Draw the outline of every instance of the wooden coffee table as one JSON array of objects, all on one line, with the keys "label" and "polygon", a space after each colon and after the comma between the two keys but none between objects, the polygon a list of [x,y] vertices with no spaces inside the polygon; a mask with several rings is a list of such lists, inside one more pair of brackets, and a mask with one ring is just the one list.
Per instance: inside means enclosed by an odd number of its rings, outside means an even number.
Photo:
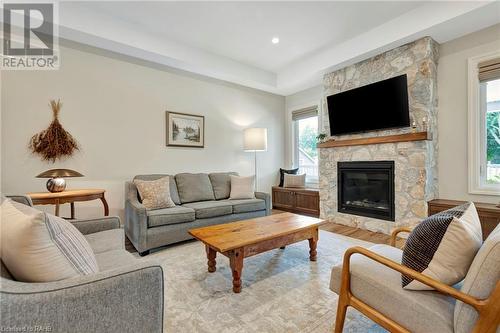
[{"label": "wooden coffee table", "polygon": [[283,213],[264,217],[194,229],[188,231],[191,235],[205,244],[208,263],[208,272],[216,272],[216,256],[218,252],[229,258],[233,281],[233,291],[237,293],[241,292],[241,277],[243,266],[243,259],[263,252],[278,248],[283,248],[287,245],[308,239],[310,248],[309,255],[311,261],[316,261],[317,256],[318,226],[325,222],[317,218],[288,213]]}]

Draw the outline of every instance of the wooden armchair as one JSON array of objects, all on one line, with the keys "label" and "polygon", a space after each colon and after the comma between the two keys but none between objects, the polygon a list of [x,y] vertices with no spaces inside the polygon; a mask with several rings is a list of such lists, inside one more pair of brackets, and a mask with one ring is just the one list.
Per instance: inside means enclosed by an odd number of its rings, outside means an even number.
[{"label": "wooden armchair", "polygon": [[[339,297],[335,327],[335,333],[342,333],[348,305],[353,307],[383,327],[392,332],[428,332],[493,333],[497,331],[500,320],[500,228],[499,225],[483,243],[470,268],[460,290],[451,287],[400,264],[403,251],[393,247],[396,242],[397,235],[402,232],[411,232],[409,228],[397,228],[391,236],[391,246],[383,245],[375,245],[369,248],[355,247],[348,249],[344,256],[343,264],[333,267],[330,287]],[[404,290],[401,286],[401,272],[435,289],[437,291],[416,291]]]}]

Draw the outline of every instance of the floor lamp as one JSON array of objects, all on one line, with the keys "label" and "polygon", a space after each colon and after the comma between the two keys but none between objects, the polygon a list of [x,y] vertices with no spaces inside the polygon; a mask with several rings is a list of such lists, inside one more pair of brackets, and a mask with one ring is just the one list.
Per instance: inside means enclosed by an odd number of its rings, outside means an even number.
[{"label": "floor lamp", "polygon": [[254,152],[254,161],[255,183],[255,191],[257,191],[257,151],[267,151],[267,128],[249,128],[244,130],[244,150],[248,152]]}]

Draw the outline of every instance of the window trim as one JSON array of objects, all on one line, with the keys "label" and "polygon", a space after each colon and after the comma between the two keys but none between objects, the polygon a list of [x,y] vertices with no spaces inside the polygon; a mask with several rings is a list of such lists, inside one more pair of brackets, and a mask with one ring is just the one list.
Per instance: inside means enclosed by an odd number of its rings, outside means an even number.
[{"label": "window trim", "polygon": [[[298,147],[299,143],[298,128],[298,120],[310,118],[306,117],[293,120],[293,110],[292,113],[292,128],[293,138],[292,143],[293,141],[292,150],[292,168],[299,168],[299,160]],[[306,177],[306,187],[315,188],[319,188],[319,174],[318,177],[313,179]],[[319,109],[318,105],[313,105],[311,106],[296,110],[296,111],[300,111],[308,109],[316,109],[316,113],[315,117],[317,117],[318,125],[318,132],[320,127],[320,120]],[[319,164],[318,167],[319,169]]]},{"label": "window trim", "polygon": [[496,51],[484,55],[472,57],[468,59],[468,190],[470,194],[491,195],[500,196],[500,185],[490,185],[482,183],[482,174],[487,170],[480,170],[483,164],[481,158],[485,157],[485,141],[481,135],[483,132],[483,122],[481,118],[483,111],[480,102],[481,89],[478,74],[478,67],[479,63],[500,57],[500,52]]}]

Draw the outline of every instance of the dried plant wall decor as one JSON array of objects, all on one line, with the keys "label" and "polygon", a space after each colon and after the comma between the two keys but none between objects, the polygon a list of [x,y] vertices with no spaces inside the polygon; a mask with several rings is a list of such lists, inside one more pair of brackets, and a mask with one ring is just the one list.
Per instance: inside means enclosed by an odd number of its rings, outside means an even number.
[{"label": "dried plant wall decor", "polygon": [[41,156],[42,160],[46,161],[53,162],[64,157],[68,157],[73,155],[75,151],[80,149],[78,144],[71,134],[64,129],[58,120],[58,116],[62,106],[62,103],[58,100],[50,100],[50,106],[53,112],[53,120],[48,128],[34,135],[30,140],[29,147],[33,154],[37,154]]}]

